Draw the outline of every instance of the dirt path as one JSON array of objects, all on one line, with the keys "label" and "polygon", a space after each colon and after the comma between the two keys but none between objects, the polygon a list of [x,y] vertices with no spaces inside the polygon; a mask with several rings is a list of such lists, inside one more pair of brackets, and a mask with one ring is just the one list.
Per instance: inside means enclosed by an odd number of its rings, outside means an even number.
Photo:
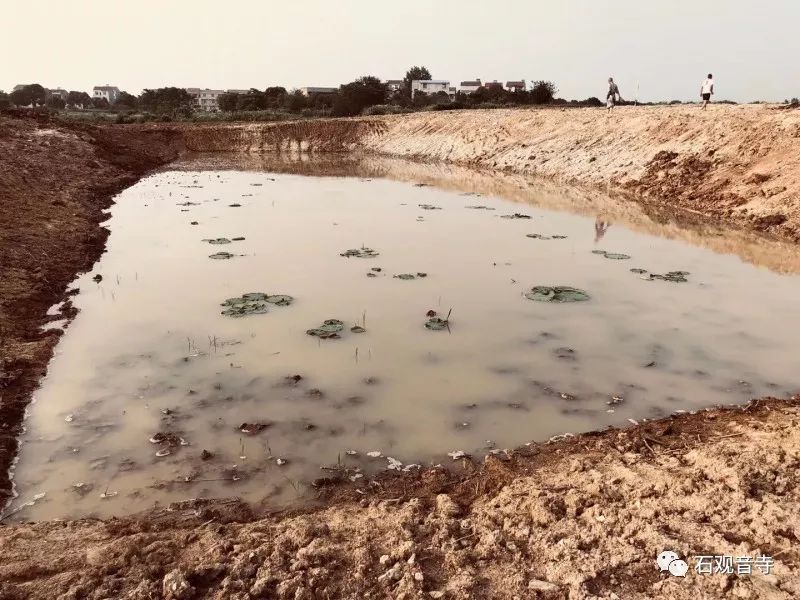
[{"label": "dirt path", "polygon": [[[789,402],[761,401],[744,410],[713,411],[656,421],[627,430],[588,434],[514,454],[455,465],[455,471],[431,470],[414,477],[382,479],[359,493],[349,485],[324,489],[325,510],[260,518],[238,503],[190,503],[132,518],[0,526],[0,598],[478,598],[791,598],[800,596],[800,511],[797,470],[800,465],[799,398]],[[599,127],[580,111],[499,111],[318,122],[275,126],[64,127],[53,123],[0,117],[0,469],[4,474],[14,457],[24,409],[49,360],[60,332],[41,333],[48,307],[62,299],[75,273],[89,269],[103,250],[107,232],[99,224],[113,195],[150,169],[174,159],[184,147],[217,150],[265,147],[313,147],[330,150],[361,149],[541,174],[598,186],[622,159],[632,162],[613,184],[648,196],[665,207],[684,207],[797,239],[800,113],[759,107],[719,108],[691,122],[688,108],[618,111],[639,134],[628,136],[612,120]],[[776,563],[771,575],[688,575],[685,580],[655,571],[654,556],[668,547],[690,560],[697,554],[772,555]],[[0,504],[8,493],[8,479],[1,477]],[[568,130],[596,136],[562,139]],[[485,135],[487,128],[504,132],[502,137]],[[68,301],[60,313],[73,314]]]}]

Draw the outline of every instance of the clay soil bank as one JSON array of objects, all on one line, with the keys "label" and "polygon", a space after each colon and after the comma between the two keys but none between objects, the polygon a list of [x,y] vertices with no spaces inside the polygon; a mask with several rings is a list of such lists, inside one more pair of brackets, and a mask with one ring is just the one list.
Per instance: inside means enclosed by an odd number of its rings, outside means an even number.
[{"label": "clay soil bank", "polygon": [[604,109],[520,109],[448,111],[377,117],[264,124],[230,124],[181,127],[187,149],[198,151],[227,151],[250,152],[298,150],[321,151],[353,151],[459,164],[549,178],[558,182],[628,192],[631,198],[674,210],[683,209],[759,231],[766,231],[789,240],[800,241],[800,110],[768,105],[717,105],[704,112],[695,106],[621,107],[608,114]]},{"label": "clay soil bank", "polygon": [[[0,526],[0,598],[588,598],[791,598],[800,595],[797,467],[800,460],[797,402],[762,401],[744,410],[712,411],[654,422],[625,431],[591,434],[476,464],[458,464],[456,472],[428,471],[415,479],[379,480],[363,497],[348,486],[326,488],[321,498],[328,507],[296,515],[259,516],[237,503],[197,503],[126,519]],[[100,226],[113,195],[149,171],[188,151],[363,151],[544,176],[557,181],[622,191],[667,210],[684,210],[800,241],[800,111],[761,106],[715,107],[705,114],[689,107],[622,108],[609,115],[601,110],[493,110],[272,124],[111,126],[100,128],[2,116],[0,122],[0,469],[4,474],[14,458],[24,410],[52,354],[60,331],[40,331],[46,320],[74,314],[65,291],[76,273],[89,269],[102,252],[108,232]],[[667,546],[687,557],[699,554],[773,554],[777,565],[771,576],[689,576],[685,581],[657,573],[654,556]],[[61,315],[47,317],[47,308],[64,299]],[[11,490],[5,476],[0,482],[0,503]]]}]

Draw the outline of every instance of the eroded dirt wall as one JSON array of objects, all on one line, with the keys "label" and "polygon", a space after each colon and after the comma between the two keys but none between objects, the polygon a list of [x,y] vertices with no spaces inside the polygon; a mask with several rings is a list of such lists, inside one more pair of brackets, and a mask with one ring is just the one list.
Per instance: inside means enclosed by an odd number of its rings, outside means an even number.
[{"label": "eroded dirt wall", "polygon": [[630,193],[632,197],[668,208],[680,208],[793,240],[800,241],[800,110],[761,105],[717,105],[702,113],[696,106],[619,107],[609,114],[603,109],[521,109],[426,112],[404,115],[280,123],[181,126],[187,148],[194,151],[231,151],[238,152],[293,151],[329,152],[356,151],[475,166],[546,177],[558,181]]}]

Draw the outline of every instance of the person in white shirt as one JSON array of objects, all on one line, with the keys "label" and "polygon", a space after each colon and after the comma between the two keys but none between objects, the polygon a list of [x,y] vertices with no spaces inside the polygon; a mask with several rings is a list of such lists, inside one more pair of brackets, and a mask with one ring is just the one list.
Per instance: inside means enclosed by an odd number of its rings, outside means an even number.
[{"label": "person in white shirt", "polygon": [[709,73],[707,78],[701,85],[702,109],[705,110],[710,101],[711,97],[714,93],[714,86],[713,75]]}]

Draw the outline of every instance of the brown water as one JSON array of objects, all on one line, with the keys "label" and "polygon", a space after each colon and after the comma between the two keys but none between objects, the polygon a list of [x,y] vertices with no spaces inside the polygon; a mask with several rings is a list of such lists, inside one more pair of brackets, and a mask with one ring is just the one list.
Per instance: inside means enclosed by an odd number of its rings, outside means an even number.
[{"label": "brown water", "polygon": [[[597,219],[500,199],[382,179],[314,177],[259,171],[196,171],[186,166],[152,176],[120,194],[111,212],[108,249],[92,272],[77,278],[79,315],[69,327],[30,410],[15,478],[18,495],[12,511],[42,492],[47,495],[12,516],[18,519],[124,514],[179,499],[237,495],[249,501],[280,505],[304,494],[310,481],[325,474],[319,466],[344,464],[370,471],[386,468],[388,455],[407,465],[451,462],[446,453],[459,450],[481,456],[491,448],[511,448],[526,442],[719,404],[736,403],[766,394],[783,395],[796,390],[799,277],[778,274],[684,242],[647,235],[614,223],[597,242]],[[294,304],[238,319],[220,315],[224,299],[255,291],[294,296]],[[560,305],[528,301],[522,294],[535,285],[570,285],[588,291],[591,301]],[[333,317],[346,322],[340,340],[320,340],[304,333]],[[631,267],[655,272],[689,270],[688,282],[644,281]],[[150,438],[158,432],[174,433],[185,441],[160,458]],[[452,309],[449,331],[429,331],[423,327],[429,309],[445,315]],[[376,258],[343,258],[339,253],[365,245],[380,253]],[[241,423],[271,423],[255,436],[240,432]],[[610,260],[591,252],[599,249],[631,255],[631,260]],[[203,238],[245,237],[227,245],[209,245]],[[428,276],[405,282],[392,275],[419,272]],[[221,251],[237,254],[229,260],[210,260],[208,255]],[[566,235],[566,239],[531,239],[529,233]],[[530,215],[531,220],[500,218],[515,213]],[[349,332],[357,322],[367,333]],[[379,450],[384,458],[365,456]]]}]

